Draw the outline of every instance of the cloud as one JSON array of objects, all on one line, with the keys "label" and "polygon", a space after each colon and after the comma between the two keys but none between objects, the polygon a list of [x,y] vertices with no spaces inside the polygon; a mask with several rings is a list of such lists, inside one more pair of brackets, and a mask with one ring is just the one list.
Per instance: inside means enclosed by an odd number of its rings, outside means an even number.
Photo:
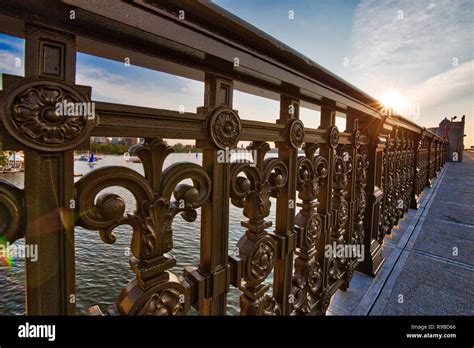
[{"label": "cloud", "polygon": [[4,46],[8,48],[8,51],[17,52],[23,52],[24,48],[24,39],[21,39],[4,34],[0,34],[0,46]]},{"label": "cloud", "polygon": [[[352,36],[352,57],[350,62],[352,77],[358,85],[364,86],[367,91],[378,98],[388,88],[408,89],[416,86],[420,87],[426,82],[454,69],[453,64],[464,66],[465,80],[468,81],[473,77],[469,72],[473,64],[464,65],[473,59],[472,34],[473,29],[472,16],[472,1],[420,1],[402,0],[397,2],[386,0],[365,0],[360,3],[355,14]],[[429,97],[437,97],[432,93]]]},{"label": "cloud", "polygon": [[170,78],[168,75],[166,84],[160,84],[160,77],[163,73],[149,71],[149,78],[137,80],[132,77],[113,73],[102,68],[94,66],[80,64],[77,70],[76,83],[92,87],[92,96],[94,100],[101,101],[163,109],[180,110],[180,105],[184,105],[185,112],[195,112],[197,106],[201,106],[203,98],[204,88],[202,83],[196,81],[176,78],[173,83],[179,84],[180,88],[175,88],[171,89],[166,87],[170,82]]},{"label": "cloud", "polygon": [[20,58],[20,64],[18,67],[16,64],[16,58],[19,58],[19,56],[9,52],[5,51],[0,51],[0,72],[8,74],[17,75],[24,75],[24,71],[23,64],[21,57]]},{"label": "cloud", "polygon": [[449,0],[418,1],[406,0],[395,1],[387,0],[363,0],[357,8],[354,17],[351,42],[350,81],[378,99],[388,90],[398,91],[407,101],[408,109],[419,110],[418,114],[401,113],[423,126],[435,126],[445,115],[466,114],[466,127],[468,135],[466,145],[474,142],[474,135],[470,130],[474,129],[473,115],[474,109],[474,43],[473,39],[474,25],[472,19],[474,3],[468,0],[447,1]]},{"label": "cloud", "polygon": [[[473,82],[474,84],[474,60],[471,60],[464,63],[459,66],[433,76],[423,81],[410,90],[409,94],[416,100],[423,100],[426,105],[430,107],[443,103],[454,98],[462,98],[470,95],[474,97]],[[436,95],[436,99],[432,97]]]}]

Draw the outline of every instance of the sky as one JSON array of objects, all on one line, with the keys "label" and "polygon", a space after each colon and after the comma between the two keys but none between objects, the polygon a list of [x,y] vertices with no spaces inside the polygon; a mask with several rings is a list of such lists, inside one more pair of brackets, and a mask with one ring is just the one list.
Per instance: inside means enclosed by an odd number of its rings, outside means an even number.
[{"label": "sky", "polygon": [[[273,0],[216,0],[215,3],[278,39],[372,96],[384,102],[394,104],[400,113],[421,125],[428,127],[436,126],[445,117],[466,115],[466,148],[474,144],[474,0]],[[177,110],[181,108],[192,112],[203,103],[204,86],[202,82],[190,80],[130,65],[78,53],[77,58],[77,84],[92,86],[94,100]],[[242,118],[274,122],[279,112],[279,102],[235,91],[234,107]],[[0,73],[23,75],[24,40],[0,34]],[[318,125],[318,112],[302,109],[301,117],[306,126],[314,127]]]}]

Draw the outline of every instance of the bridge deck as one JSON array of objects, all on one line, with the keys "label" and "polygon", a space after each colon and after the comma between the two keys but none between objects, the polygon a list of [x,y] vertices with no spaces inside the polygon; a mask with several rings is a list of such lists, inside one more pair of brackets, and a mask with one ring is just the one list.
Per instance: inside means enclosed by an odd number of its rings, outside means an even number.
[{"label": "bridge deck", "polygon": [[465,153],[464,163],[447,163],[437,179],[433,180],[432,188],[425,190],[419,210],[411,211],[401,223],[385,240],[383,253],[386,260],[383,268],[374,279],[364,274],[356,272],[350,288],[345,292],[340,290],[336,293],[328,310],[328,315],[472,315],[474,311],[474,247],[474,155]]}]

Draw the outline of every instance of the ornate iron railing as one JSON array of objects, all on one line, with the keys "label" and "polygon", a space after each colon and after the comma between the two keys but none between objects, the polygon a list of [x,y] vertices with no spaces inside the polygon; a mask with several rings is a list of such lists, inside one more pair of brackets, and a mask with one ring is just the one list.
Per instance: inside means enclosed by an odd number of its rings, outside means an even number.
[{"label": "ornate iron railing", "polygon": [[[280,43],[210,3],[178,1],[139,1],[113,2],[114,11],[110,11],[110,2],[67,1],[61,2],[3,1],[0,11],[0,31],[25,38],[25,78],[3,75],[0,128],[4,149],[25,151],[25,181],[24,190],[0,180],[0,236],[11,242],[21,238],[39,246],[39,262],[26,261],[26,314],[75,314],[75,277],[74,226],[98,231],[104,243],[114,243],[113,228],[125,224],[133,226],[130,265],[136,276],[119,294],[116,303],[119,314],[186,314],[191,306],[204,315],[225,314],[229,286],[240,288],[240,310],[242,315],[297,314],[324,314],[335,291],[348,288],[355,269],[374,276],[383,263],[381,246],[385,237],[410,208],[417,208],[420,194],[446,161],[447,141],[398,115],[387,114],[378,102]],[[95,102],[96,118],[58,116],[54,108],[57,102],[91,102],[91,88],[75,85],[76,51],[117,59],[139,56],[140,65],[156,68],[156,59],[167,63],[163,69],[205,81],[204,106],[191,113]],[[129,150],[142,160],[145,176],[127,168],[118,166],[98,168],[73,183],[73,150],[88,149],[91,135],[144,137],[146,142]],[[173,248],[172,221],[178,215],[191,222],[201,213],[200,262],[194,267],[186,267],[181,275],[169,271],[177,262],[169,253]],[[280,118],[273,123],[244,120],[232,106],[233,87],[246,91],[260,90],[280,98]],[[194,139],[203,152],[203,165],[182,162],[163,168],[165,157],[172,151],[162,138]],[[237,243],[238,254],[228,254],[229,205],[243,208],[245,232]],[[238,141],[250,141],[258,164],[219,162],[219,150],[237,147]],[[365,261],[354,258],[325,255],[325,245],[365,245]],[[132,192],[138,206],[133,214],[125,214],[125,202],[118,194],[98,194],[109,186],[121,186]],[[321,117],[319,128],[304,125],[298,116],[301,103],[320,107]],[[336,128],[336,111],[346,115],[346,130]],[[278,148],[278,158],[265,158],[270,141]],[[272,197],[276,199],[276,221],[268,220]],[[183,179],[190,179],[193,184],[182,184]],[[273,283],[266,281],[273,271]],[[177,16],[186,13],[186,20]]]}]

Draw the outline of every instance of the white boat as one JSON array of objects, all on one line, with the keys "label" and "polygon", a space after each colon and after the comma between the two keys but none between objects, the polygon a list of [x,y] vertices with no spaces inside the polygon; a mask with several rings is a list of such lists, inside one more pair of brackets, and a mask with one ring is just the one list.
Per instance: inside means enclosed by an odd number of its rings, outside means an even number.
[{"label": "white boat", "polygon": [[18,168],[10,167],[8,168],[4,168],[0,170],[0,173],[5,174],[13,174],[21,172],[25,171],[24,170],[24,168]]}]

